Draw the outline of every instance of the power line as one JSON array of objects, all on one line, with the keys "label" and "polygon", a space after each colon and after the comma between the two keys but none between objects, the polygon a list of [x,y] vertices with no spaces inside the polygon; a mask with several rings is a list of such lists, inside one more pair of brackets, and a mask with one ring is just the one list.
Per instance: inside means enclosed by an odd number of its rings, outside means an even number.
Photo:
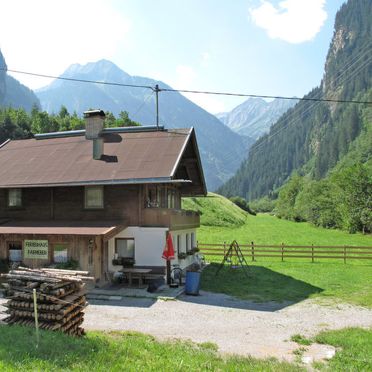
[{"label": "power line", "polygon": [[18,70],[14,70],[2,67],[0,70],[10,72],[28,75],[31,76],[47,78],[54,79],[84,83],[89,83],[105,85],[118,86],[124,87],[143,88],[154,89],[153,87],[145,85],[140,85],[128,84],[113,82],[98,81],[86,79],[68,78],[66,77],[49,75],[23,71]]},{"label": "power line", "polygon": [[344,103],[367,104],[372,104],[372,101],[346,100],[342,100],[323,98],[316,98],[304,97],[300,98],[296,97],[265,95],[252,94],[240,93],[226,92],[206,91],[192,90],[180,89],[162,88],[155,86],[128,84],[113,82],[101,81],[85,79],[70,78],[36,73],[17,70],[9,69],[2,67],[0,70],[32,76],[39,77],[61,80],[84,83],[88,83],[114,86],[138,88],[145,88],[150,89],[154,92],[173,92],[195,94],[220,95],[227,96],[244,97],[255,98],[278,99],[288,100],[322,102]]}]

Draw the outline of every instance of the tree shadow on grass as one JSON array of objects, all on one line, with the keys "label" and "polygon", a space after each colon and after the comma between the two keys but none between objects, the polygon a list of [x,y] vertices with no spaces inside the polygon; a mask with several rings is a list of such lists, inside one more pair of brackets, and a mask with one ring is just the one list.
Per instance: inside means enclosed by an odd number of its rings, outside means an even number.
[{"label": "tree shadow on grass", "polygon": [[211,305],[246,309],[262,311],[275,311],[308,298],[312,295],[322,292],[323,289],[286,275],[282,274],[261,266],[249,266],[247,278],[244,271],[241,267],[233,269],[229,266],[224,266],[216,276],[216,274],[219,264],[212,263],[202,271],[201,287],[204,291],[221,293],[229,296],[210,296],[208,295],[196,297],[184,296],[183,301],[202,303]]}]

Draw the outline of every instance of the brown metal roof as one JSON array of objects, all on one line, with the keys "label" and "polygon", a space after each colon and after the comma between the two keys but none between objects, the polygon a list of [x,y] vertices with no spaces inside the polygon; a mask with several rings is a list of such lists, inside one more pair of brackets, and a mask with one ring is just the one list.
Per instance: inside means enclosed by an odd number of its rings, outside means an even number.
[{"label": "brown metal roof", "polygon": [[60,138],[17,140],[12,140],[0,148],[0,187],[34,187],[47,186],[97,184],[166,182],[174,181],[175,169],[178,165],[181,155],[193,132],[193,129],[179,129],[175,130],[129,133],[112,133],[104,134],[104,156],[99,160],[94,160],[92,154],[93,143],[84,136],[75,136]]},{"label": "brown metal roof", "polygon": [[10,221],[0,225],[0,234],[18,234],[25,235],[29,234],[48,235],[68,235],[91,236],[101,236],[109,238],[123,230],[126,227],[119,222],[111,221],[98,222],[92,221],[56,221]]}]

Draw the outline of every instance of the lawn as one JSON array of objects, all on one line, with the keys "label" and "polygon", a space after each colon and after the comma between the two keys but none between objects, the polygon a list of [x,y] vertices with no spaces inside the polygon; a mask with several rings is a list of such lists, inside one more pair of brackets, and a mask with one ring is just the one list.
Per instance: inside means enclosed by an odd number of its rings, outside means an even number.
[{"label": "lawn", "polygon": [[232,357],[222,358],[218,353],[215,345],[209,343],[199,344],[178,341],[166,342],[158,342],[153,337],[137,333],[123,332],[104,333],[100,332],[89,332],[85,338],[73,338],[57,332],[42,331],[39,347],[35,348],[35,337],[33,328],[14,326],[0,326],[0,371],[101,371],[191,371],[209,370],[216,371],[297,371],[301,369],[296,365],[277,361],[273,359],[263,360],[251,358]]},{"label": "lawn", "polygon": [[[203,243],[217,243],[230,242],[235,239],[241,244],[249,244],[252,240],[256,244],[271,244],[275,245],[283,243],[290,245],[339,245],[372,246],[372,236],[359,233],[353,234],[343,231],[317,227],[305,222],[294,222],[282,219],[266,214],[258,214],[257,216],[247,215],[244,224],[235,227],[231,226],[218,226],[202,225],[198,232],[198,240]],[[203,224],[203,214],[201,217]]]},{"label": "lawn", "polygon": [[307,298],[312,298],[327,304],[338,302],[348,303],[372,308],[372,267],[365,265],[352,265],[339,263],[282,262],[266,262],[249,264],[249,279],[245,276],[241,269],[233,269],[226,265],[216,277],[215,273],[218,263],[213,263],[204,270],[202,274],[201,288],[208,291],[223,293],[241,298],[258,302],[275,301],[281,302],[286,301],[298,302]]},{"label": "lawn", "polygon": [[[346,265],[340,260],[330,260],[311,263],[309,259],[290,258],[281,263],[280,258],[257,258],[255,262],[248,261],[251,276],[248,280],[239,270],[232,270],[228,266],[221,271],[219,275],[215,276],[215,266],[211,266],[202,273],[202,289],[229,294],[240,298],[258,301],[299,301],[309,297],[330,302],[345,302],[363,306],[372,307],[372,260],[348,261]],[[201,226],[198,232],[198,242],[203,243],[229,243],[233,240],[237,240],[241,244],[248,244],[253,241],[257,244],[278,245],[282,243],[289,245],[333,245],[372,246],[372,235],[350,234],[344,231],[319,228],[306,223],[298,223],[281,219],[265,214],[260,214],[256,216],[249,215],[218,194],[208,194],[208,198],[185,198],[182,206],[201,211]],[[207,256],[209,261],[216,263],[221,262],[222,257]],[[242,213],[245,217],[244,223],[241,221]],[[238,224],[233,223],[235,217]]]}]

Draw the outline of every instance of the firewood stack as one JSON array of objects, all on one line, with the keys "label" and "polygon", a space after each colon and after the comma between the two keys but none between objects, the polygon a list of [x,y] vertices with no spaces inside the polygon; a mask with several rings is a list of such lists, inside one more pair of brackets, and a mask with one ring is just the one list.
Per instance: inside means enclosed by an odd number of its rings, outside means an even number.
[{"label": "firewood stack", "polygon": [[9,314],[3,321],[8,324],[13,324],[35,326],[34,313],[34,308],[33,289],[36,289],[38,319],[40,328],[50,330],[61,331],[70,335],[80,336],[84,334],[84,330],[81,326],[84,319],[84,310],[87,305],[85,285],[84,281],[95,279],[88,276],[89,272],[81,271],[63,270],[46,268],[40,269],[19,268],[1,276],[8,278],[6,283],[2,285],[6,288],[6,297],[9,301],[3,306],[7,307],[6,313]]}]

